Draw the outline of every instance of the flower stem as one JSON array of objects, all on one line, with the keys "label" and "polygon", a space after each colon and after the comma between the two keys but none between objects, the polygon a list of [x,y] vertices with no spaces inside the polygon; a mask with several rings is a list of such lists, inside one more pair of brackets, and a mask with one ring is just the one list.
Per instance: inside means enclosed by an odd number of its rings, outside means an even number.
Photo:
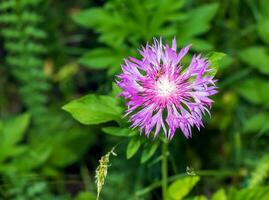
[{"label": "flower stem", "polygon": [[163,198],[161,199],[165,200],[167,196],[167,179],[168,175],[167,162],[167,156],[168,146],[167,141],[164,141],[162,144],[162,196]]}]

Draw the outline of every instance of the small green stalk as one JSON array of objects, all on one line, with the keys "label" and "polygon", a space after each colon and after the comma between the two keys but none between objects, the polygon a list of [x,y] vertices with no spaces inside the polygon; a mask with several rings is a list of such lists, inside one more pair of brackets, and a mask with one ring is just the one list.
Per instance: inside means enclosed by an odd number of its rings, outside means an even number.
[{"label": "small green stalk", "polygon": [[166,141],[165,140],[162,144],[162,196],[163,198],[161,199],[165,200],[167,196],[167,180],[168,176],[167,161],[167,156],[168,146],[168,142]]}]

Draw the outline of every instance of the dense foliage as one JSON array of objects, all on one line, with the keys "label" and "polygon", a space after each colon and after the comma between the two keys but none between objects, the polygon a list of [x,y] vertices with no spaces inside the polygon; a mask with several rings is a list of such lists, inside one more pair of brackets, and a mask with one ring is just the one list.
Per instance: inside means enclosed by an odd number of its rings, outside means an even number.
[{"label": "dense foliage", "polygon": [[[264,200],[269,199],[269,149],[268,145],[269,124],[269,0],[246,1],[232,0],[223,1],[213,0],[111,0],[102,1],[92,0],[65,1],[37,0],[5,0],[0,2],[0,145],[0,199],[26,200],[30,199],[59,200],[71,200],[96,199],[97,189],[95,181],[95,171],[98,166],[99,181],[105,181],[100,194],[100,199],[161,199],[161,138],[154,140],[140,135],[137,129],[130,130],[128,119],[122,117],[125,108],[123,99],[116,97],[120,91],[115,82],[115,75],[120,73],[122,61],[127,56],[138,57],[137,50],[147,42],[151,43],[154,36],[168,42],[175,36],[180,47],[192,43],[192,54],[197,53],[208,56],[215,71],[219,93],[215,96],[211,116],[205,118],[205,128],[199,132],[194,129],[192,138],[187,140],[178,132],[169,144],[168,167],[168,200],[189,199],[236,200],[243,199]],[[182,61],[189,64],[190,57]],[[105,177],[102,170],[108,170]]]}]

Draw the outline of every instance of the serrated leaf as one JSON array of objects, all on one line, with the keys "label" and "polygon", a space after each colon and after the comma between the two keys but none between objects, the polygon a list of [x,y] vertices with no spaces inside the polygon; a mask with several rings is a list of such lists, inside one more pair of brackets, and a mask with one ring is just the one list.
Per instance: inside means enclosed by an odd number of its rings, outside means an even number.
[{"label": "serrated leaf", "polygon": [[141,159],[141,163],[145,163],[147,161],[153,156],[157,149],[159,144],[158,142],[154,142],[154,143],[149,145],[145,145],[144,149],[142,153]]},{"label": "serrated leaf", "polygon": [[198,182],[200,179],[200,177],[198,176],[187,176],[179,179],[174,182],[169,186],[168,191],[170,198],[174,200],[180,200],[184,198],[192,189]]},{"label": "serrated leaf", "polygon": [[127,159],[129,159],[135,155],[139,148],[141,144],[141,140],[140,142],[139,138],[132,138],[128,144],[126,153]]},{"label": "serrated leaf", "polygon": [[89,125],[94,124],[98,124],[102,123],[119,119],[121,114],[122,110],[117,104],[117,99],[114,98],[109,96],[106,96],[90,94],[76,100],[74,100],[64,106],[63,107],[64,110],[68,112],[77,120],[83,124]]}]

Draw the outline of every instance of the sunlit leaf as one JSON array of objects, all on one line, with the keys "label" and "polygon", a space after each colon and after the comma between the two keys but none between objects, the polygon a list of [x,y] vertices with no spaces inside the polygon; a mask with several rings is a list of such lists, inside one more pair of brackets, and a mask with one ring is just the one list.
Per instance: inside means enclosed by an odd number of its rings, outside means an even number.
[{"label": "sunlit leaf", "polygon": [[228,199],[231,200],[268,200],[269,198],[269,187],[253,187],[255,188],[247,189],[235,190],[230,190],[229,194],[228,195]]},{"label": "sunlit leaf", "polygon": [[224,189],[219,189],[218,191],[213,194],[212,199],[213,200],[228,200],[225,192]]},{"label": "sunlit leaf", "polygon": [[198,182],[200,179],[200,177],[198,176],[185,176],[187,177],[183,177],[177,180],[170,185],[168,189],[169,195],[173,200],[180,200],[184,198],[192,189]]},{"label": "sunlit leaf", "polygon": [[89,192],[80,192],[75,198],[74,200],[96,200],[96,197],[93,193]]},{"label": "sunlit leaf", "polygon": [[117,100],[115,98],[108,96],[96,95],[90,94],[76,100],[74,100],[64,106],[63,109],[71,114],[75,119],[84,124],[90,125],[91,124],[97,124],[119,119],[122,110],[121,109],[117,104]]}]

